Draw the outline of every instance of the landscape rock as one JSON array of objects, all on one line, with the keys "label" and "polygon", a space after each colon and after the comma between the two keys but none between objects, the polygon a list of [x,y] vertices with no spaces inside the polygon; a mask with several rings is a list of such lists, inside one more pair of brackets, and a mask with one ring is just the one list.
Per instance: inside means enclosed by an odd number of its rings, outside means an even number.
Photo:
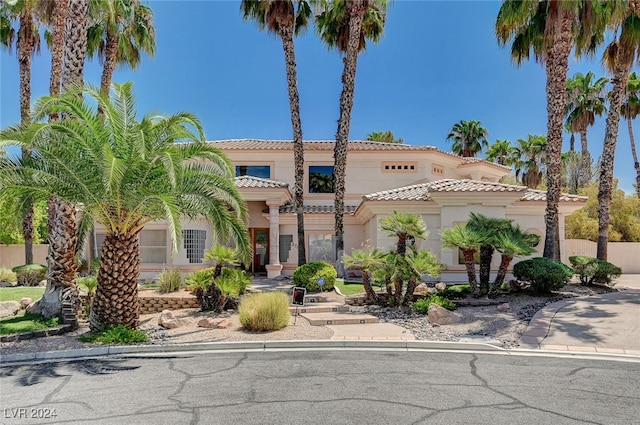
[{"label": "landscape rock", "polygon": [[429,307],[427,315],[429,322],[433,325],[446,325],[451,324],[458,323],[461,319],[460,315],[446,309],[432,302]]},{"label": "landscape rock", "polygon": [[440,282],[436,284],[435,287],[438,291],[442,291],[446,289],[447,287],[446,283]]},{"label": "landscape rock", "polygon": [[230,328],[231,324],[230,320],[222,318],[203,318],[198,321],[198,325],[199,327],[215,329],[223,329]]},{"label": "landscape rock", "polygon": [[511,307],[510,307],[509,303],[502,303],[504,304],[500,304],[497,308],[498,311],[503,312],[509,312],[511,311]]},{"label": "landscape rock", "polygon": [[164,310],[161,314],[158,319],[158,325],[167,329],[172,329],[184,326],[191,324],[191,320],[187,318],[176,318],[171,310]]},{"label": "landscape rock", "polygon": [[20,301],[21,308],[25,309],[30,305],[34,302],[33,301],[31,298],[25,297],[26,298],[22,298]]},{"label": "landscape rock", "polygon": [[20,302],[15,301],[5,301],[0,303],[0,318],[14,316],[18,313],[21,308]]},{"label": "landscape rock", "polygon": [[425,294],[427,293],[429,288],[428,287],[426,283],[419,283],[421,284],[417,285],[414,291],[414,294]]}]

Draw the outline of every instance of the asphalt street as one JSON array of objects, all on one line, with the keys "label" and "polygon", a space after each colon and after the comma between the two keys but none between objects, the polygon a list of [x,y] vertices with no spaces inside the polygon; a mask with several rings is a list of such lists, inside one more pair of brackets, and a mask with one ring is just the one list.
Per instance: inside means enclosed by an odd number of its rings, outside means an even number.
[{"label": "asphalt street", "polygon": [[116,357],[10,365],[0,367],[0,424],[321,424],[620,424],[628,425],[640,422],[640,361],[636,359],[591,358],[577,355],[561,357],[491,353],[328,350],[322,351],[168,353],[128,358]]}]

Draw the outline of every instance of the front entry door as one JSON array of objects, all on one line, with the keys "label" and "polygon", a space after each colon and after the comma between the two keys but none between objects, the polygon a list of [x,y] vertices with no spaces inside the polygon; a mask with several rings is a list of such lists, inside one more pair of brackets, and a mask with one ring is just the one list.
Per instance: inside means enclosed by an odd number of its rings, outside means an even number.
[{"label": "front entry door", "polygon": [[253,258],[252,271],[255,273],[261,273],[266,272],[266,265],[269,264],[269,248],[268,244],[269,238],[269,229],[264,228],[252,228],[250,231],[251,241],[254,255]]}]

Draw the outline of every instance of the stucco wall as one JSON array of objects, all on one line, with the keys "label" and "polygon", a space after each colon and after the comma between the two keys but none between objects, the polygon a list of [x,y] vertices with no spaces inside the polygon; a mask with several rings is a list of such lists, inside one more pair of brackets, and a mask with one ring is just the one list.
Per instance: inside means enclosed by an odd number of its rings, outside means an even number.
[{"label": "stucco wall", "polygon": [[[610,242],[608,245],[608,261],[620,267],[625,274],[635,274],[640,273],[640,242]],[[569,257],[575,255],[583,255],[592,257],[596,257],[597,251],[597,243],[592,241],[575,239],[569,239],[565,241],[565,249],[562,255],[562,261],[566,264],[570,264]]]},{"label": "stucco wall", "polygon": [[[12,268],[19,265],[23,265],[25,263],[24,244],[17,244],[15,245],[0,245],[0,267]],[[46,258],[48,251],[48,244],[33,244],[33,253],[34,263],[47,265]]]}]

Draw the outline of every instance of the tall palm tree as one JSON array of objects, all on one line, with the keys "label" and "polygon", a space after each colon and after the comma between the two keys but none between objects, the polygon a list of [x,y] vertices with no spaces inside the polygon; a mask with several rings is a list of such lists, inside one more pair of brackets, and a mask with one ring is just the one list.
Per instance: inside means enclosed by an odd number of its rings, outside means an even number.
[{"label": "tall palm tree", "polygon": [[517,170],[517,174],[522,173],[522,183],[530,188],[537,188],[542,182],[543,168],[546,163],[547,138],[543,135],[533,135],[529,134],[527,139],[517,139],[518,146],[515,149],[516,154],[522,159],[518,164],[521,168]]},{"label": "tall palm tree", "polygon": [[640,198],[640,164],[637,153],[632,125],[632,121],[640,114],[640,100],[639,96],[640,90],[640,79],[637,74],[634,72],[630,74],[625,91],[625,100],[622,108],[622,112],[627,122],[632,155],[636,172],[636,190],[638,198]]},{"label": "tall palm tree", "polygon": [[475,256],[486,239],[486,235],[465,225],[457,225],[453,227],[445,229],[441,231],[441,236],[443,247],[448,248],[459,248],[462,252],[471,290],[474,297],[480,297],[480,291],[476,277],[475,266]]},{"label": "tall palm tree", "polygon": [[501,165],[509,166],[513,165],[513,156],[514,148],[508,140],[501,139],[497,139],[493,144],[488,147],[486,154],[486,158],[488,161],[495,162]]},{"label": "tall palm tree", "polygon": [[140,64],[142,51],[152,57],[155,52],[155,33],[152,10],[148,6],[141,4],[140,0],[103,0],[99,2],[92,2],[89,13],[91,22],[87,32],[87,52],[89,57],[98,56],[103,63],[103,70],[101,78],[101,91],[107,95],[111,86],[113,74],[117,65],[126,65],[134,69]]},{"label": "tall palm tree", "polygon": [[[52,35],[50,44],[51,56],[50,88],[49,93],[50,96],[56,96],[60,94],[63,64],[63,60],[65,48],[65,29],[66,17],[68,12],[69,0],[61,0],[52,2],[53,6],[50,17],[50,21],[52,28]],[[48,118],[54,122],[58,117],[55,112]]]},{"label": "tall palm tree", "polygon": [[607,46],[604,53],[603,62],[607,68],[614,75],[612,80],[613,86],[609,98],[609,109],[606,122],[603,150],[600,162],[598,201],[598,215],[599,219],[597,249],[597,258],[601,260],[607,260],[607,248],[609,236],[610,216],[610,207],[613,189],[613,173],[616,143],[625,90],[631,69],[634,63],[638,63],[640,51],[640,0],[630,0],[622,18],[613,24],[617,34],[616,39]]},{"label": "tall palm tree", "polygon": [[316,15],[316,26],[321,39],[331,48],[336,47],[339,52],[344,54],[343,62],[344,66],[341,80],[343,85],[340,100],[340,111],[334,151],[334,167],[333,171],[335,198],[334,206],[335,212],[335,231],[336,251],[338,255],[338,271],[341,276],[343,272],[341,261],[341,257],[344,251],[344,198],[347,154],[352,110],[355,91],[355,79],[359,52],[365,49],[367,39],[377,43],[382,35],[386,19],[386,0],[320,0],[319,11]]},{"label": "tall palm tree", "polygon": [[300,113],[300,104],[297,78],[296,61],[293,37],[305,30],[312,12],[308,1],[300,0],[295,1],[287,0],[242,0],[241,11],[245,20],[250,19],[254,20],[260,28],[277,34],[282,42],[284,54],[293,137],[295,176],[294,189],[294,198],[297,218],[298,266],[306,263],[304,220],[304,153],[302,127]]},{"label": "tall palm tree", "polygon": [[379,131],[373,132],[367,134],[365,140],[372,141],[388,143],[392,143],[403,144],[403,138],[396,139],[392,131],[386,131],[384,132]]},{"label": "tall palm tree", "polygon": [[[139,233],[148,222],[162,219],[166,221],[176,252],[181,234],[181,219],[185,216],[192,218],[205,216],[209,220],[215,235],[224,242],[231,237],[244,260],[251,256],[249,239],[246,228],[247,208],[233,182],[234,175],[230,161],[218,150],[207,144],[200,122],[192,114],[182,113],[167,117],[149,116],[137,120],[131,82],[122,85],[114,84],[112,98],[103,97],[97,87],[69,90],[60,97],[41,99],[36,105],[36,116],[45,117],[54,109],[67,117],[58,123],[34,124],[27,133],[28,146],[39,153],[36,160],[3,160],[0,164],[1,190],[9,194],[30,191],[48,196],[56,196],[83,212],[80,227],[85,233],[95,221],[106,228],[106,237],[101,250],[97,289],[90,317],[90,327],[96,331],[108,324],[123,324],[130,327],[138,327],[139,317],[137,292],[140,260]],[[21,133],[19,127],[4,132],[2,140]],[[83,101],[82,96],[87,96],[95,107]]]},{"label": "tall palm tree", "polygon": [[[38,0],[24,0],[11,3],[3,2],[0,6],[0,44],[11,52],[15,39],[19,69],[19,97],[21,124],[26,127],[30,121],[31,93],[31,64],[32,56],[40,51],[40,40],[38,20],[38,7],[41,6]],[[33,202],[27,202],[26,208],[23,212],[22,229],[25,246],[25,264],[33,264]],[[23,150],[21,155],[25,156],[31,153],[27,150]],[[13,27],[15,22],[18,26],[17,30]]]},{"label": "tall palm tree", "polygon": [[593,72],[589,71],[584,75],[580,73],[576,73],[573,77],[567,80],[567,104],[565,108],[566,120],[572,134],[576,133],[580,134],[582,160],[581,175],[582,173],[581,186],[588,184],[591,180],[591,157],[588,149],[587,134],[588,128],[594,124],[596,116],[601,116],[606,110],[605,104],[606,100],[605,93],[606,89],[606,85],[609,81],[607,78],[601,77],[596,80]]},{"label": "tall palm tree", "polygon": [[463,157],[474,157],[478,154],[481,153],[483,148],[488,147],[487,137],[489,133],[482,125],[480,121],[474,120],[468,121],[462,120],[454,125],[447,137],[447,140],[453,141],[452,152]]},{"label": "tall palm tree", "polygon": [[519,65],[530,57],[531,50],[538,61],[544,64],[547,76],[546,92],[548,117],[547,124],[547,205],[545,215],[545,239],[544,256],[548,258],[560,259],[558,206],[561,190],[561,157],[563,122],[566,100],[566,85],[569,55],[575,44],[577,55],[601,41],[592,35],[601,34],[617,1],[574,0],[559,0],[537,1],[503,0],[495,26],[497,39],[500,45],[511,43],[511,57]]}]

